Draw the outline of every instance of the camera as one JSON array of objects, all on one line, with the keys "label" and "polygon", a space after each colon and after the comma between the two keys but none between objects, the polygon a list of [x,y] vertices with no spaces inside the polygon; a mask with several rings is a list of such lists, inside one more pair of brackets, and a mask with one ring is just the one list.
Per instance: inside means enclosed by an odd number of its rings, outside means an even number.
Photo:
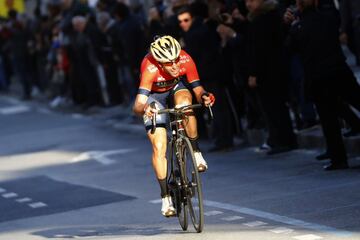
[{"label": "camera", "polygon": [[228,24],[230,19],[231,19],[231,15],[227,13],[222,13],[218,15],[218,22],[221,24],[226,24],[224,25]]}]

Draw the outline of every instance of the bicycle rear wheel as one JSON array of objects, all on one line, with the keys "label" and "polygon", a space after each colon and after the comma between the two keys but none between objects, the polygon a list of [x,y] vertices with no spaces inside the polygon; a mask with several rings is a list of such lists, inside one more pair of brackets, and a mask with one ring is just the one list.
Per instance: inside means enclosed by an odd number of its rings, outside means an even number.
[{"label": "bicycle rear wheel", "polygon": [[185,169],[185,174],[184,176],[187,184],[187,197],[188,209],[193,225],[195,229],[198,233],[202,232],[204,224],[204,215],[203,202],[202,189],[200,177],[196,164],[193,150],[189,140],[190,139],[184,138],[184,142],[182,151],[182,155],[184,163]]}]

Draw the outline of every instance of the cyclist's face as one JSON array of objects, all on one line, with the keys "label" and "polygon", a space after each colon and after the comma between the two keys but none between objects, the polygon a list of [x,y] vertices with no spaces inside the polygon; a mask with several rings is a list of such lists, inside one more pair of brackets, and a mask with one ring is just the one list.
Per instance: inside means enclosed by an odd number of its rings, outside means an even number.
[{"label": "cyclist's face", "polygon": [[176,61],[171,63],[162,64],[162,67],[166,73],[173,77],[178,77],[180,72],[180,61]]}]

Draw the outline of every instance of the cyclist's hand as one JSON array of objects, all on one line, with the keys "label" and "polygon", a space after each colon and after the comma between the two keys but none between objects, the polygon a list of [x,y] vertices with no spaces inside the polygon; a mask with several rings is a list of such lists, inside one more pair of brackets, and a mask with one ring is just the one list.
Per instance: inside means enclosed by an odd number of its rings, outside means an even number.
[{"label": "cyclist's hand", "polygon": [[206,93],[202,94],[202,96],[203,104],[208,107],[209,106],[213,106],[213,105],[215,102],[215,96],[211,93]]},{"label": "cyclist's hand", "polygon": [[151,119],[154,115],[154,114],[158,112],[158,106],[157,108],[156,104],[153,106],[151,106],[152,104],[148,105],[145,108],[145,112],[144,114]]}]

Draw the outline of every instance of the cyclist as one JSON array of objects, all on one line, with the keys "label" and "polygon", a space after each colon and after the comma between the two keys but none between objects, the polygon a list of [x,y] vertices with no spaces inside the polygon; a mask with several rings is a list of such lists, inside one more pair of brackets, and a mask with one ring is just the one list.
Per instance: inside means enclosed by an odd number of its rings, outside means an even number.
[{"label": "cyclist", "polygon": [[[175,215],[175,210],[168,191],[167,180],[167,161],[166,156],[167,134],[166,127],[167,115],[156,115],[156,121],[157,123],[155,132],[152,134],[150,130],[152,126],[152,118],[159,109],[164,109],[170,99],[173,100],[176,107],[192,104],[192,95],[185,85],[188,84],[192,89],[197,101],[207,106],[212,106],[215,101],[214,95],[206,92],[200,83],[198,73],[195,64],[192,59],[181,47],[177,40],[170,36],[163,36],[156,39],[150,46],[150,53],[144,57],[141,66],[141,77],[140,84],[133,108],[134,112],[138,115],[143,116],[144,124],[153,149],[152,160],[153,167],[161,189],[162,206],[161,211],[163,215],[167,217]],[[188,136],[192,145],[197,166],[199,172],[203,172],[207,170],[208,166],[200,151],[197,140],[198,136],[196,119],[193,112],[189,110],[189,120],[185,127]],[[151,105],[155,102],[155,106]]]}]

